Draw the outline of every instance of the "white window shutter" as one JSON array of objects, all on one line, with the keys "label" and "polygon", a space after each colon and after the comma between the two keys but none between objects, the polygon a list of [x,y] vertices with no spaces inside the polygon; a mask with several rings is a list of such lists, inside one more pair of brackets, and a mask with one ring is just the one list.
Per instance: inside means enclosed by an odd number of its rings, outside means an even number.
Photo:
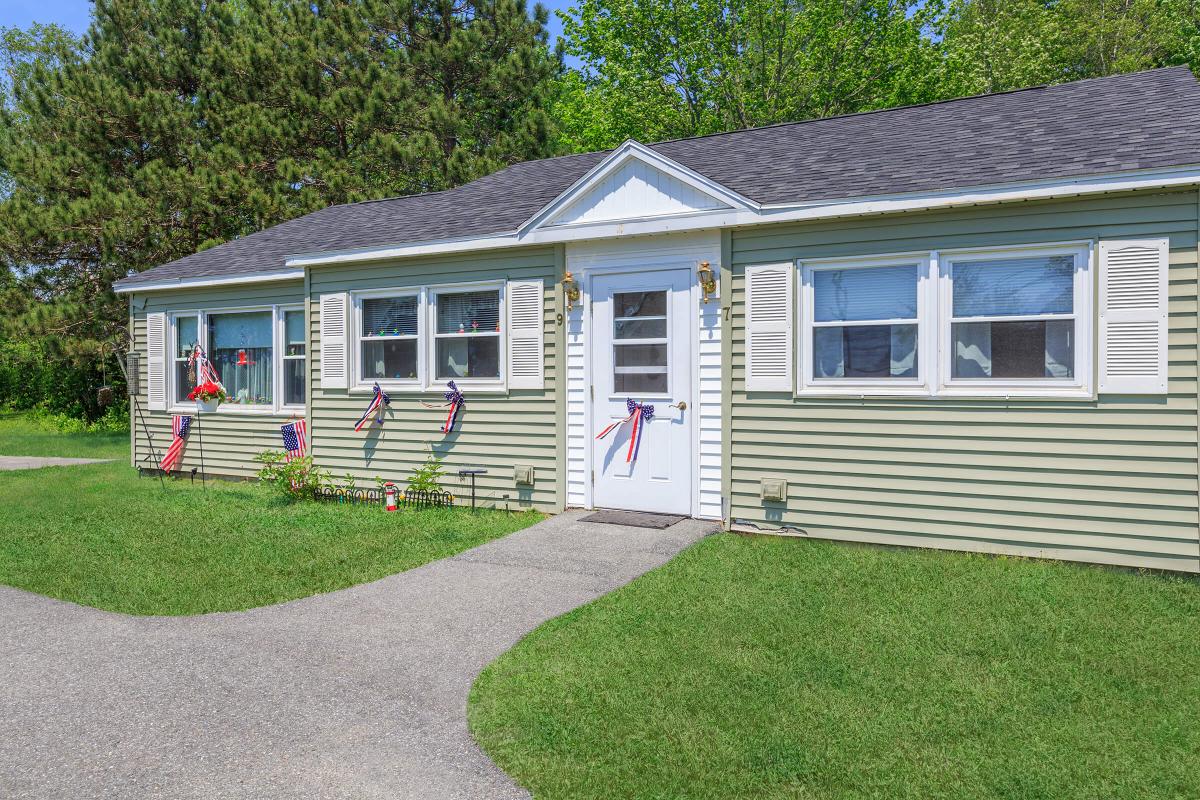
[{"label": "white window shutter", "polygon": [[168,329],[166,313],[150,313],[146,315],[147,379],[147,403],[150,410],[166,410],[168,406],[167,399],[167,377],[166,364]]},{"label": "white window shutter", "polygon": [[544,285],[542,280],[527,281],[508,281],[506,294],[508,325],[508,387],[514,389],[542,389],[544,384],[544,363],[543,320]]},{"label": "white window shutter", "polygon": [[1167,393],[1168,286],[1169,239],[1156,239],[1101,241],[1100,246],[1099,359],[1099,393],[1162,394]]},{"label": "white window shutter", "polygon": [[320,295],[320,367],[321,389],[343,389],[348,387],[347,327],[347,314],[348,294],[344,292]]},{"label": "white window shutter", "polygon": [[793,335],[792,331],[793,309],[792,295],[795,269],[792,264],[746,266],[745,276],[746,290],[746,352],[745,385],[746,391],[791,391],[793,387]]}]

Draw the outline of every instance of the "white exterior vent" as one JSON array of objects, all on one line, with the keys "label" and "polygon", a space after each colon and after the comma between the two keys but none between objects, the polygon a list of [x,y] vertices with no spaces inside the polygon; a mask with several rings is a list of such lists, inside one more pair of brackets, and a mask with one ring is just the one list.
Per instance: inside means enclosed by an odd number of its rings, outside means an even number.
[{"label": "white exterior vent", "polygon": [[509,353],[508,386],[513,389],[542,389],[544,368],[543,323],[543,308],[544,286],[541,280],[528,281],[508,281],[506,295],[508,315],[508,349]]},{"label": "white exterior vent", "polygon": [[147,375],[147,402],[149,410],[167,410],[166,362],[168,330],[166,313],[148,313],[146,317]]},{"label": "white exterior vent", "polygon": [[746,267],[746,391],[791,391],[793,387],[792,362],[792,317],[792,294],[794,267],[790,264],[752,266]]},{"label": "white exterior vent", "polygon": [[347,309],[348,293],[338,293],[324,294],[320,295],[320,367],[321,389],[343,389],[348,387],[347,341]]},{"label": "white exterior vent", "polygon": [[1107,241],[1100,242],[1100,368],[1099,389],[1100,393],[1163,394],[1167,392],[1168,306],[1168,280],[1169,240],[1163,239]]}]

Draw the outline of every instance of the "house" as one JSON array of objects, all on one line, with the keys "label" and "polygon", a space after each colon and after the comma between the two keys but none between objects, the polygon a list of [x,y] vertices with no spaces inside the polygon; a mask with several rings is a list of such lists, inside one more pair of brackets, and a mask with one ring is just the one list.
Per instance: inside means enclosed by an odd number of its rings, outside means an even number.
[{"label": "house", "polygon": [[[328,208],[118,281],[143,365],[141,403],[149,412],[132,430],[135,464],[171,441],[171,413],[190,413],[186,359],[194,342],[206,348],[232,399],[202,421],[205,471],[251,477],[256,452],[280,448],[279,426],[291,418],[307,418],[313,458],[333,475],[402,480],[433,450],[449,469],[480,466],[479,492],[489,503],[545,509],[609,507],[724,519],[731,528],[864,542],[1024,555],[1199,572],[1197,267],[1200,199],[1200,85],[1183,67],[647,145],[631,141],[613,150],[520,163],[453,190]],[[632,420],[600,440],[604,428],[629,416],[629,401],[654,406],[632,458]],[[382,423],[354,432],[377,382],[391,398]],[[463,392],[465,408],[451,434],[441,433],[448,380]],[[189,447],[183,468],[198,466],[199,450]]]}]

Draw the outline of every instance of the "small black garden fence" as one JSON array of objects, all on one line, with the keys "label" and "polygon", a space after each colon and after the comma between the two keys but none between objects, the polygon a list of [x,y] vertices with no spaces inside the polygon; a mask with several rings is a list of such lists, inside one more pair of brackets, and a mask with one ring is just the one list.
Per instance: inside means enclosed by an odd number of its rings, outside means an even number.
[{"label": "small black garden fence", "polygon": [[[360,505],[383,505],[386,501],[385,491],[379,488],[359,489],[352,489],[344,487],[323,487],[315,492],[315,498],[320,501]],[[450,492],[397,490],[397,499],[399,507],[412,508],[452,507],[454,498]]]}]

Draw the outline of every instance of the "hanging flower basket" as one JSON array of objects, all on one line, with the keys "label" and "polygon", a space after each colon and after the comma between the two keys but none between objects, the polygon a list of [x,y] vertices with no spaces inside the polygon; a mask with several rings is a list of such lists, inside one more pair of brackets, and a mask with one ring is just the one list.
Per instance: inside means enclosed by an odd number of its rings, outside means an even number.
[{"label": "hanging flower basket", "polygon": [[227,396],[225,389],[219,384],[211,381],[207,381],[198,385],[189,393],[188,398],[196,401],[197,413],[214,413]]}]

